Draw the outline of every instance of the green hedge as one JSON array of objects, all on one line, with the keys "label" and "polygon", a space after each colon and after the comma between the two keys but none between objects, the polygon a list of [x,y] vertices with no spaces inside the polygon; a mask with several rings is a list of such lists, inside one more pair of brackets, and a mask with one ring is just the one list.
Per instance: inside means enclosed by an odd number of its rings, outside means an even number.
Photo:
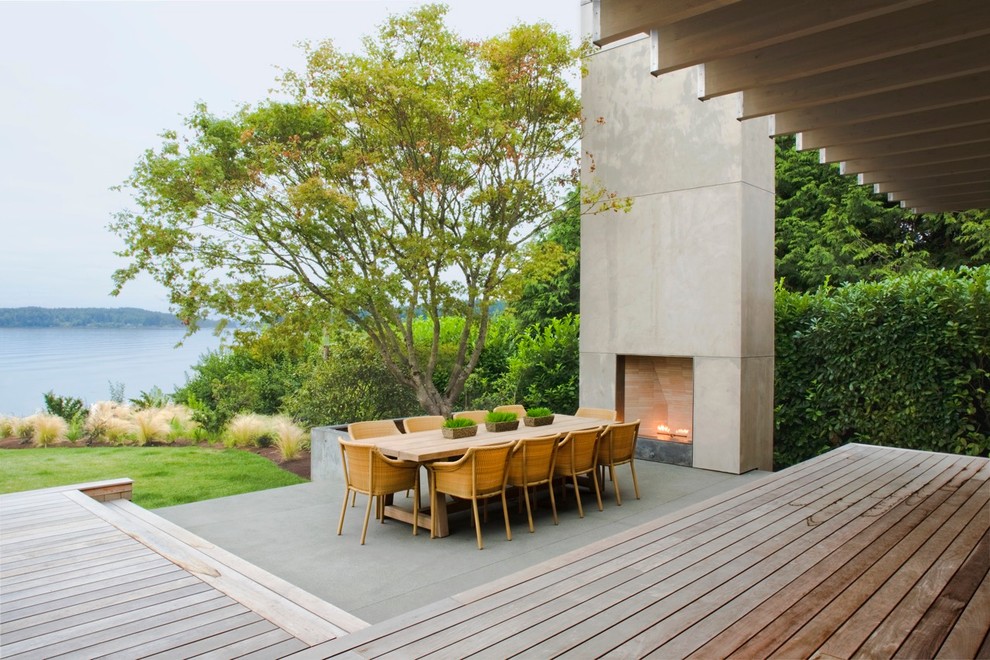
[{"label": "green hedge", "polygon": [[857,442],[924,450],[987,456],[990,445],[990,267],[923,271],[876,282],[863,282],[834,289],[825,287],[813,294],[790,293],[779,286],[776,295],[775,463],[780,467],[793,464],[844,443]]}]

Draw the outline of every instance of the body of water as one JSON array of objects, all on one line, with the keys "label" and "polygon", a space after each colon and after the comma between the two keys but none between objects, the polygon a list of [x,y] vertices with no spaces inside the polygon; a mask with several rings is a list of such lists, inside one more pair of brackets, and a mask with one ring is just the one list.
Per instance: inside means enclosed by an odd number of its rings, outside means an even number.
[{"label": "body of water", "polygon": [[98,329],[94,328],[0,328],[0,414],[25,416],[44,409],[43,394],[50,390],[58,395],[82,398],[87,405],[110,398],[110,383],[124,383],[124,399],[134,398],[156,386],[169,393],[186,382],[186,376],[204,353],[219,346],[220,340],[208,329],[188,337],[180,348],[174,348],[184,335],[183,328]]}]

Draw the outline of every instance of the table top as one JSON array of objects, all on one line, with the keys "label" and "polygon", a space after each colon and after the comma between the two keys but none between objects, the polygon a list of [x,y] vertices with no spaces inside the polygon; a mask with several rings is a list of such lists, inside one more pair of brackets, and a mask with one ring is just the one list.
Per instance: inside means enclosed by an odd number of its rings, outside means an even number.
[{"label": "table top", "polygon": [[363,439],[357,442],[376,445],[388,457],[417,462],[426,462],[463,455],[470,447],[491,445],[518,440],[524,438],[543,436],[604,426],[612,422],[605,420],[556,414],[552,424],[536,427],[525,426],[521,420],[517,430],[496,433],[487,431],[484,424],[479,424],[477,434],[470,437],[452,439],[444,438],[439,429],[405,434],[375,437]]}]

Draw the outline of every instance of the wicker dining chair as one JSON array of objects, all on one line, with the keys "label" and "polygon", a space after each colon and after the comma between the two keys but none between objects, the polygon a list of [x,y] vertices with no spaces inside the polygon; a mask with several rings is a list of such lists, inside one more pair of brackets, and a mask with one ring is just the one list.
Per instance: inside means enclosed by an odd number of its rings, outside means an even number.
[{"label": "wicker dining chair", "polygon": [[617,411],[609,409],[586,407],[579,407],[575,413],[575,416],[588,418],[601,419],[614,422],[617,418]]},{"label": "wicker dining chair", "polygon": [[[348,433],[352,441],[384,436],[399,435],[403,433],[398,427],[393,420],[372,420],[370,421],[361,421],[348,424]],[[356,501],[356,492],[354,492],[351,501],[351,505],[355,507]]]},{"label": "wicker dining chair", "polygon": [[517,487],[522,489],[528,516],[529,532],[535,532],[528,488],[548,483],[548,487],[554,523],[559,524],[552,484],[556,456],[560,434],[548,436],[520,439],[516,444],[509,459],[507,485]]},{"label": "wicker dining chair", "polygon": [[621,499],[620,488],[616,477],[615,466],[629,464],[636,498],[640,499],[637,477],[634,465],[635,449],[640,424],[640,420],[626,423],[609,425],[602,433],[599,443],[597,463],[603,470],[606,466],[609,471],[609,477],[613,484],[617,505],[621,506]]},{"label": "wicker dining chair", "polygon": [[[478,503],[479,499],[484,500],[497,495],[501,495],[507,541],[512,539],[505,494],[508,460],[514,445],[513,441],[500,444],[469,448],[466,454],[456,461],[440,461],[426,464],[430,473],[431,507],[436,510],[439,497],[444,497],[448,494],[458,498],[471,500],[473,517],[476,532],[478,549],[483,549]],[[431,531],[431,538],[435,537],[437,529],[434,521]]]},{"label": "wicker dining chair", "polygon": [[465,418],[470,419],[480,425],[485,424],[486,418],[489,413],[489,410],[471,410],[469,411],[461,411],[453,413],[453,418],[457,419],[460,418]]},{"label": "wicker dining chair", "polygon": [[347,428],[349,436],[353,440],[358,440],[375,437],[395,435],[401,434],[402,432],[393,420],[373,420],[349,423]]},{"label": "wicker dining chair", "polygon": [[515,413],[521,421],[526,415],[526,410],[524,406],[517,404],[511,404],[494,407],[493,412],[508,412]]},{"label": "wicker dining chair", "polygon": [[557,452],[553,476],[565,479],[570,477],[574,487],[580,517],[584,517],[580,491],[577,478],[590,473],[599,510],[603,511],[601,496],[597,473],[598,440],[600,436],[601,428],[584,430],[569,432],[560,443]]},{"label": "wicker dining chair", "polygon": [[403,420],[403,424],[405,433],[411,433],[423,431],[436,430],[440,429],[445,419],[442,415],[428,415],[426,416],[408,417]]},{"label": "wicker dining chair", "polygon": [[[410,489],[414,489],[413,508],[413,521],[418,520],[419,502],[419,463],[396,460],[384,456],[377,447],[368,444],[347,442],[341,439],[340,444],[346,488],[345,495],[339,521],[337,534],[341,535],[346,511],[348,497],[352,492],[368,495],[368,501],[361,536],[361,544],[364,545],[373,499],[377,498],[377,513],[383,524],[384,496]],[[413,524],[413,535],[418,535],[418,525]]]}]

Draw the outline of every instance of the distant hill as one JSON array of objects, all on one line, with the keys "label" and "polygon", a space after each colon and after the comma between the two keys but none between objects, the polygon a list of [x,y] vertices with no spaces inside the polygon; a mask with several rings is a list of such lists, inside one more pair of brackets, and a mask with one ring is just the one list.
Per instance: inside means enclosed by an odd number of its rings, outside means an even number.
[{"label": "distant hill", "polygon": [[57,308],[21,307],[19,308],[0,308],[0,327],[34,328],[47,327],[86,328],[139,328],[162,327],[182,327],[182,322],[174,315],[135,308]]}]

